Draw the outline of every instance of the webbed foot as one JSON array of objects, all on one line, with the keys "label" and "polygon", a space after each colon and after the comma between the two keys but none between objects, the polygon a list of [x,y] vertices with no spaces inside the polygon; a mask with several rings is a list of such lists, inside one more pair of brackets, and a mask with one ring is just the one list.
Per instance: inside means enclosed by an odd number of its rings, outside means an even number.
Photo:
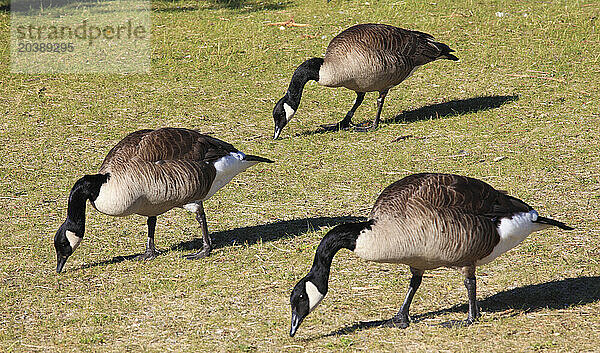
[{"label": "webbed foot", "polygon": [[184,255],[183,256],[185,259],[192,260],[204,258],[210,255],[211,250],[209,249],[204,249],[200,251],[195,253]]},{"label": "webbed foot", "polygon": [[343,120],[341,121],[336,123],[328,124],[323,124],[319,126],[326,131],[337,131],[350,128],[350,121]]},{"label": "webbed foot", "polygon": [[370,125],[366,126],[355,126],[354,129],[355,132],[367,132],[376,130],[378,127],[378,125]]},{"label": "webbed foot", "polygon": [[147,260],[151,260],[155,258],[160,255],[160,252],[154,249],[155,250],[150,249],[146,249],[146,251],[142,254],[139,255],[134,258],[134,260],[138,261]]},{"label": "webbed foot", "polygon": [[409,319],[408,315],[397,315],[393,317],[392,318],[392,319],[387,322],[384,326],[389,327],[400,328],[404,329],[408,327],[410,323],[410,319]]}]

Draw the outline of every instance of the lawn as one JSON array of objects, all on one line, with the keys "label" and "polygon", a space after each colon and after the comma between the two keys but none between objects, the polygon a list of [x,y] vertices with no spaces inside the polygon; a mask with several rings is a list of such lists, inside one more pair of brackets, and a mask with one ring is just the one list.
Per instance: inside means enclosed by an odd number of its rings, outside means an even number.
[{"label": "lawn", "polygon": [[[600,351],[600,233],[600,3],[596,1],[488,1],[280,0],[181,0],[152,2],[152,69],[150,74],[113,75],[83,74],[24,75],[10,73],[8,0],[0,0],[0,309],[0,350],[6,352],[163,351],[454,351]],[[576,227],[571,233],[554,229],[536,233],[497,260],[478,269],[478,294],[483,314],[480,322],[469,327],[443,328],[440,322],[466,318],[467,298],[461,275],[450,269],[427,272],[411,308],[413,323],[406,330],[382,327],[379,323],[397,313],[411,277],[406,266],[366,262],[343,250],[334,259],[328,296],[303,324],[294,339],[289,337],[289,291],[307,273],[320,238],[335,224],[366,216],[382,188],[406,175],[422,171],[450,172],[479,178],[535,206],[541,213]],[[158,217],[156,242],[163,255],[147,263],[129,260],[145,248],[145,217],[113,218],[88,208],[86,236],[59,276],[55,272],[54,233],[65,217],[68,192],[80,175],[95,173],[110,147],[131,131],[167,126],[195,128],[230,142],[243,151],[273,159],[277,163],[249,168],[204,204],[216,248],[209,258],[189,262],[181,256],[201,247],[200,229],[192,214],[178,208]],[[429,33],[455,50],[460,62],[440,61],[426,65],[388,94],[379,130],[367,133],[343,132],[318,133],[318,125],[340,120],[353,103],[354,92],[307,84],[296,118],[284,129],[281,140],[273,141],[272,107],[286,90],[293,70],[305,59],[322,55],[329,40],[346,27],[363,22],[381,22]],[[374,118],[376,93],[369,93],[353,120],[367,122]],[[310,26],[281,28],[267,24],[291,19]]]}]

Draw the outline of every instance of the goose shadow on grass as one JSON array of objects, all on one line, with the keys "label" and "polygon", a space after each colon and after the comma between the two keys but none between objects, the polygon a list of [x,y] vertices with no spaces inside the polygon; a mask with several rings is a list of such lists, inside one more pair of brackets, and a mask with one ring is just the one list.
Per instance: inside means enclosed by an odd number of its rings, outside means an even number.
[{"label": "goose shadow on grass", "polygon": [[[260,11],[269,11],[282,10],[288,7],[290,3],[287,1],[273,1],[260,2],[241,0],[209,0],[210,6],[202,9],[216,10],[224,8],[244,13]],[[182,12],[195,11],[201,8],[197,5],[178,0],[159,0],[153,3],[153,12]],[[96,4],[97,0],[70,0],[64,1],[42,0],[42,8],[57,7],[66,7],[73,8],[76,4],[85,5]],[[28,10],[31,5],[40,7],[40,0],[20,0],[17,6],[13,7],[12,11],[18,12]],[[10,12],[11,8],[9,0],[0,0],[0,12]]]},{"label": "goose shadow on grass", "polygon": [[190,4],[186,2],[175,0],[160,0],[153,3],[153,12],[181,12],[196,11],[200,9],[207,10],[215,10],[222,9],[237,10],[237,12],[246,13],[260,11],[270,11],[283,10],[289,6],[289,1],[277,1],[257,2],[241,0],[209,0],[209,7],[200,7],[196,4]]},{"label": "goose shadow on grass", "polygon": [[[425,120],[437,119],[498,108],[506,103],[518,100],[519,95],[497,95],[491,96],[474,97],[465,99],[458,99],[446,102],[429,105],[412,110],[404,111],[392,118],[382,119],[382,123],[386,124],[403,123],[410,123]],[[330,132],[333,130],[326,130],[321,127],[316,130],[299,134],[300,135],[310,135]],[[370,125],[373,120],[368,120],[358,125]]]},{"label": "goose shadow on grass", "polygon": [[[253,226],[243,227],[217,232],[210,233],[213,244],[213,250],[225,247],[233,243],[253,245],[259,241],[266,242],[273,241],[287,237],[294,237],[310,231],[318,230],[324,227],[333,226],[341,223],[361,221],[365,218],[350,216],[341,216],[339,217],[316,217],[282,221]],[[158,249],[164,254],[174,251],[182,251],[182,255],[186,255],[190,251],[202,249],[203,243],[200,237],[173,245],[168,249]],[[82,269],[118,263],[136,258],[139,254],[116,256],[109,260],[102,261],[84,265],[78,269]],[[198,227],[198,236],[201,237],[200,228]],[[156,234],[160,239],[160,233]]]},{"label": "goose shadow on grass", "polygon": [[[482,312],[495,313],[509,311],[514,311],[511,316],[521,313],[536,312],[545,309],[557,310],[596,302],[600,300],[600,276],[593,276],[566,279],[519,287],[497,293],[478,302]],[[332,336],[349,334],[359,330],[384,326],[389,324],[390,319],[360,322],[334,331],[324,336]],[[411,316],[411,324],[448,313],[468,313],[468,304],[460,304],[448,308]]]},{"label": "goose shadow on grass", "polygon": [[448,117],[498,108],[506,103],[518,100],[518,95],[497,95],[493,96],[474,97],[466,99],[462,99],[454,100],[442,103],[434,104],[408,111],[404,111],[393,118],[383,120],[384,123],[394,123],[411,122]]}]

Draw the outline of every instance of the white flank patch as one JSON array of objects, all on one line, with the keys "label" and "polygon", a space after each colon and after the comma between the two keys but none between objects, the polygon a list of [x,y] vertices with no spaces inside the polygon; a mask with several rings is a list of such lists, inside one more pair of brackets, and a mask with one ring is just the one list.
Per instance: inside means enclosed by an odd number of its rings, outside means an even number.
[{"label": "white flank patch", "polygon": [[320,293],[316,286],[311,282],[307,280],[306,285],[306,291],[308,295],[309,299],[309,312],[312,312],[318,305],[322,300],[325,296],[321,293]]},{"label": "white flank patch", "polygon": [[200,207],[200,206],[198,203],[194,202],[192,203],[191,203],[183,205],[183,208],[188,211],[194,213],[196,213]]},{"label": "white flank patch", "polygon": [[283,106],[286,113],[286,118],[288,122],[292,119],[295,113],[295,111],[291,106],[286,103],[284,103]]},{"label": "white flank patch", "polygon": [[532,232],[547,228],[548,225],[533,222],[538,219],[538,213],[534,210],[527,212],[523,212],[513,215],[512,218],[502,218],[497,228],[500,239],[499,243],[495,246],[491,254],[477,262],[476,265],[482,265],[490,262],[500,255],[516,246],[524,240]]},{"label": "white flank patch", "polygon": [[73,251],[78,247],[82,239],[83,238],[78,237],[75,233],[68,230],[65,233],[68,240]]},{"label": "white flank patch", "polygon": [[244,152],[231,152],[229,155],[222,157],[213,163],[216,170],[216,175],[214,180],[208,193],[201,201],[203,201],[209,198],[221,188],[231,181],[235,176],[249,167],[258,163],[258,161],[248,161],[244,160],[245,156]]}]

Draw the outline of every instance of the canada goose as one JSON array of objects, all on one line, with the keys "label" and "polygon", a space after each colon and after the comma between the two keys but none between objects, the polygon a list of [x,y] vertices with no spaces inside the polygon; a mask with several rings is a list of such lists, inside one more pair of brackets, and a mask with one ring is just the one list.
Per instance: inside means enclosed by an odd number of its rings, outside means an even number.
[{"label": "canada goose", "polygon": [[207,227],[203,203],[239,173],[260,162],[273,162],[266,158],[244,154],[228,143],[192,130],[177,128],[162,128],[155,130],[146,129],[134,132],[128,135],[109,151],[102,164],[98,174],[86,175],[77,181],[71,190],[68,201],[67,217],[56,233],[54,243],[57,255],[57,272],[61,272],[67,259],[79,245],[84,235],[86,201],[89,200],[93,207],[103,213],[113,216],[125,216],[133,214],[147,216],[148,236],[145,253],[137,257],[141,259],[152,259],[158,255],[153,242],[157,216],[175,207],[182,207],[189,211],[196,213],[196,218],[202,228],[203,247],[201,251],[185,256],[189,259],[201,258],[209,255],[211,251],[211,241]]},{"label": "canada goose", "polygon": [[322,125],[327,129],[346,128],[350,126],[353,115],[362,102],[366,92],[378,91],[379,95],[377,102],[378,108],[376,116],[371,127],[357,129],[363,131],[377,128],[385,98],[389,89],[399,84],[413,73],[418,67],[438,59],[458,60],[458,58],[450,53],[454,51],[445,44],[436,42],[431,35],[383,24],[359,24],[346,29],[332,39],[327,48],[324,58],[312,58],[305,61],[295,70],[286,93],[275,105],[273,115],[275,125],[274,139],[278,138],[283,128],[292,118],[298,109],[305,84],[310,80],[315,80],[321,85],[329,87],[345,87],[356,92],[357,97],[352,107],[343,120],[336,124]]},{"label": "canada goose", "polygon": [[424,173],[407,176],[385,188],[376,201],[367,221],[338,225],[326,234],[318,246],[310,272],[298,282],[291,294],[292,317],[290,335],[293,336],[304,318],[321,302],[328,290],[328,282],[333,256],[342,248],[349,249],[363,259],[377,262],[400,263],[410,266],[412,276],[406,298],[398,313],[392,319],[392,324],[405,328],[409,326],[409,308],[414,295],[421,282],[424,271],[442,267],[455,268],[464,275],[469,301],[467,324],[473,323],[479,315],[476,299],[475,267],[489,262],[517,245],[531,233],[552,226],[567,230],[574,229],[558,221],[539,216],[535,210],[522,201],[501,192],[480,180],[457,175]]}]

